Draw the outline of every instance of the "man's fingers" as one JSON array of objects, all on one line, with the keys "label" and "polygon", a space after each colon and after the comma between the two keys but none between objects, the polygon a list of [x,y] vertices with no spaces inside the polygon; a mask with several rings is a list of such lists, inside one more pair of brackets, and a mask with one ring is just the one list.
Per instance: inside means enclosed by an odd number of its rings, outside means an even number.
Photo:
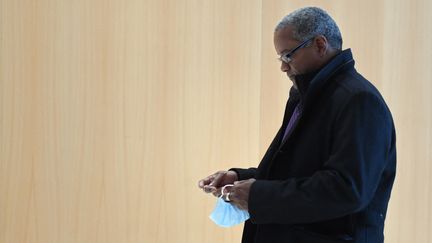
[{"label": "man's fingers", "polygon": [[215,177],[215,174],[211,175],[199,181],[198,184],[199,188],[203,188],[207,185],[212,182]]},{"label": "man's fingers", "polygon": [[215,177],[209,185],[209,186],[216,187],[216,188],[219,187],[220,182],[225,174],[223,173],[217,173]]},{"label": "man's fingers", "polygon": [[210,181],[207,179],[203,179],[198,182],[198,186],[199,188],[203,188],[208,184],[209,184]]},{"label": "man's fingers", "polygon": [[203,189],[206,193],[214,192],[216,189],[215,187],[207,185],[205,185]]},{"label": "man's fingers", "polygon": [[215,197],[219,197],[221,194],[221,188],[215,188],[215,189],[212,193]]},{"label": "man's fingers", "polygon": [[213,193],[213,195],[217,197],[221,195],[221,189],[220,187],[224,185],[224,178],[228,172],[224,171],[219,171],[199,181],[198,182],[198,187],[202,189],[203,189],[204,192],[209,193]]}]

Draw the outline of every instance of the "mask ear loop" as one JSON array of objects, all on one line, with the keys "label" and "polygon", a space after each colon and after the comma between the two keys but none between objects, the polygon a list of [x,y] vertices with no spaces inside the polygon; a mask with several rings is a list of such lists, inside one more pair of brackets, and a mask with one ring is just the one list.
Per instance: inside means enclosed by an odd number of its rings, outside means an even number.
[{"label": "mask ear loop", "polygon": [[[231,184],[226,184],[228,185],[223,186],[221,190],[221,195],[218,197],[221,198],[226,194],[224,194],[225,188],[229,187],[233,187],[235,185]],[[227,196],[227,200],[225,200],[229,202],[230,200],[229,201],[229,196],[230,192],[229,192],[225,195]]]}]

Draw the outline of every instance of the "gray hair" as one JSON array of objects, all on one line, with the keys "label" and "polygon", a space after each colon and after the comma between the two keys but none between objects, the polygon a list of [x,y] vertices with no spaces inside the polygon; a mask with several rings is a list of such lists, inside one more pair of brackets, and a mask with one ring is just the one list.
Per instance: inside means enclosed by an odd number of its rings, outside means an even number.
[{"label": "gray hair", "polygon": [[339,28],[335,22],[327,12],[317,7],[306,7],[297,10],[285,16],[279,23],[276,27],[275,31],[281,30],[289,25],[294,27],[293,34],[293,39],[300,41],[305,41],[318,35],[322,35],[326,37],[330,46],[338,50],[342,50],[342,37]]}]

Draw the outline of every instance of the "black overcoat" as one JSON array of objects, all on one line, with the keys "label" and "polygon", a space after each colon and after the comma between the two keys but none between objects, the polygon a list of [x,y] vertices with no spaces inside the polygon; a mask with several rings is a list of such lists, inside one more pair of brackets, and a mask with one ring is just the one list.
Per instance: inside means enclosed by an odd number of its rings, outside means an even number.
[{"label": "black overcoat", "polygon": [[[291,88],[290,95],[286,106],[283,123],[257,168],[242,169],[238,168],[230,169],[237,172],[240,180],[253,178],[257,180],[251,186],[248,203],[250,219],[245,222],[242,243],[331,243],[342,242],[365,243],[382,243],[384,239],[383,231],[387,208],[395,176],[396,162],[395,130],[391,113],[378,90],[355,70],[351,51],[348,49],[340,53],[324,66],[308,84],[307,89],[301,86],[297,89]],[[294,109],[298,102],[303,102],[303,111],[286,139],[282,144],[282,135]]]}]

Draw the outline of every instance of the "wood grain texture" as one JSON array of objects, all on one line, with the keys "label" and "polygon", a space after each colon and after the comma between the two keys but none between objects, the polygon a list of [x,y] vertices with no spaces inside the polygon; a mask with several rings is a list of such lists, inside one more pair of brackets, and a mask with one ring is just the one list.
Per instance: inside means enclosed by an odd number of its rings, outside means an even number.
[{"label": "wood grain texture", "polygon": [[337,21],[344,37],[344,48],[352,48],[358,70],[380,89],[392,110],[397,129],[398,145],[398,172],[389,208],[385,231],[386,243],[432,242],[432,153],[432,100],[431,68],[432,49],[429,43],[432,38],[432,3],[425,0],[346,1],[338,0],[323,1],[169,0],[82,0],[68,1],[46,0],[0,0],[0,243],[91,243],[240,242],[242,225],[227,230],[215,226],[208,218],[216,200],[197,189],[197,180],[222,168],[256,166],[280,125],[290,82],[280,71],[273,45],[273,28],[284,15],[299,7],[312,5],[324,7]]}]

